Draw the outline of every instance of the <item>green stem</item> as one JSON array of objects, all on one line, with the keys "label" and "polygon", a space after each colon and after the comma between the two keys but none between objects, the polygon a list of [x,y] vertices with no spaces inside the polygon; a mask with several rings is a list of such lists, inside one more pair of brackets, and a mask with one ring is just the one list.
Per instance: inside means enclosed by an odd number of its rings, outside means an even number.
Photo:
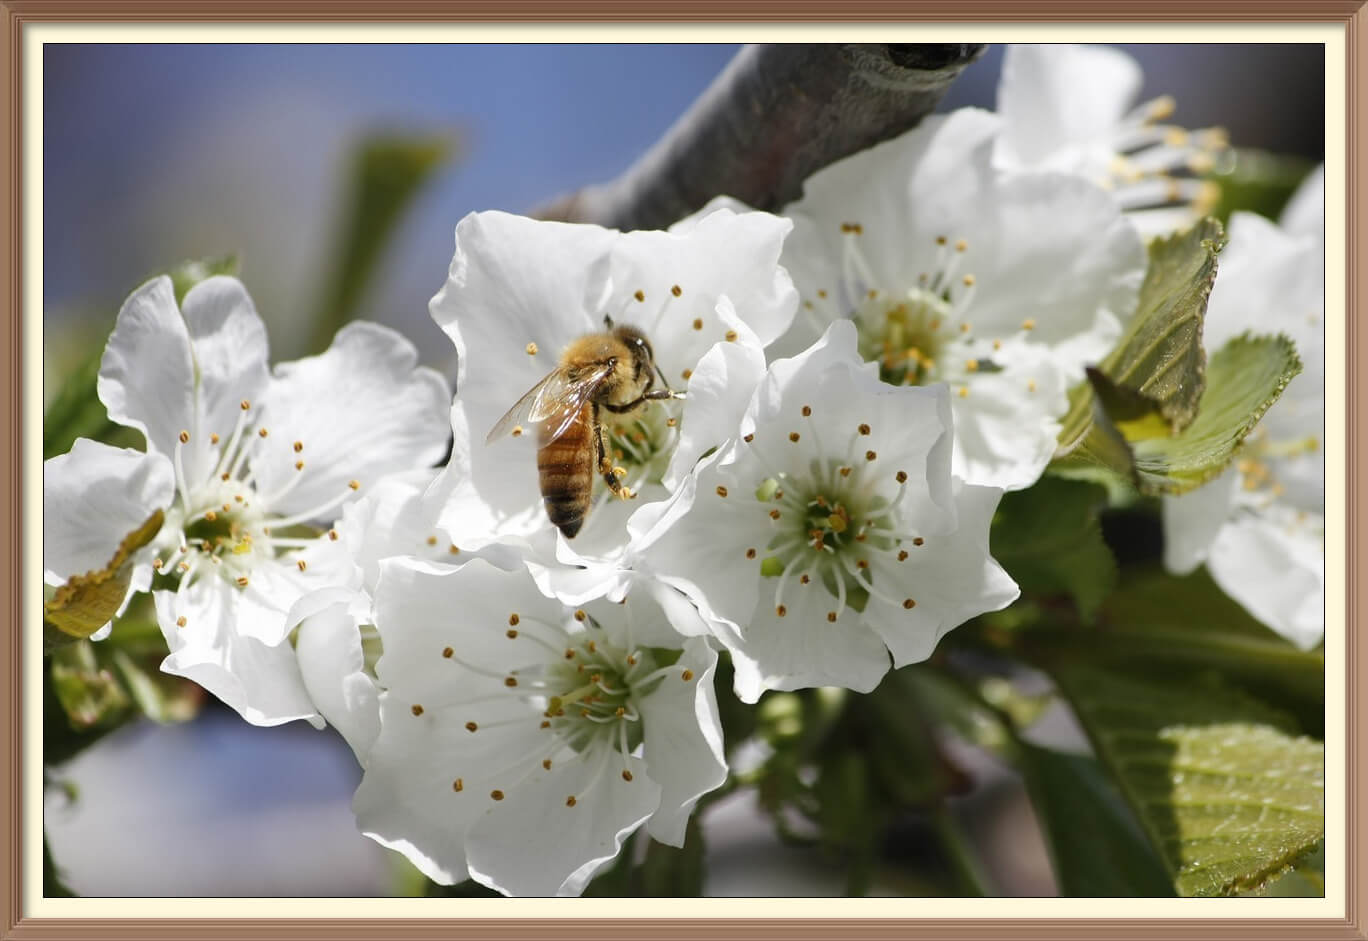
[{"label": "green stem", "polygon": [[945,803],[941,802],[931,814],[932,824],[952,866],[961,889],[973,897],[993,897],[1000,894],[994,887],[970,841],[964,832],[958,819]]}]

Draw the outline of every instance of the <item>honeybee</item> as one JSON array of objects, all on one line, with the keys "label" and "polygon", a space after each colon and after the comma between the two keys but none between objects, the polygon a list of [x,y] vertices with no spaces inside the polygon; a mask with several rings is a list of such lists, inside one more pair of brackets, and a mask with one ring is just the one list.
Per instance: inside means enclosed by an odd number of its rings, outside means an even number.
[{"label": "honeybee", "polygon": [[[616,414],[630,413],[650,401],[684,398],[684,393],[671,390],[653,355],[652,347],[642,332],[629,325],[614,326],[611,318],[605,317],[606,332],[585,335],[570,343],[561,354],[558,366],[523,395],[493,427],[485,439],[487,444],[507,434],[521,435],[523,425],[540,424],[537,457],[540,489],[549,519],[569,539],[578,534],[590,509],[595,466],[614,494],[627,500],[636,495],[622,483],[620,470],[613,465],[600,418],[601,408]],[[656,374],[665,388],[653,389]]]}]

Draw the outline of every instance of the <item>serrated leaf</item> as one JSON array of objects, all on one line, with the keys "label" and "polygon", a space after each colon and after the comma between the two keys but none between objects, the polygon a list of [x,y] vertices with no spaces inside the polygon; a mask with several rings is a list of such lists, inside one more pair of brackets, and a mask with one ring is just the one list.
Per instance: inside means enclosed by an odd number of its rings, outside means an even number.
[{"label": "serrated leaf", "polygon": [[990,553],[1018,583],[1024,593],[1043,595],[1067,595],[1072,598],[1084,620],[1090,620],[1117,580],[1116,564],[1102,536],[1096,512],[1107,502],[1104,489],[1089,483],[1047,476],[1026,490],[1007,493],[1000,502],[990,533]]},{"label": "serrated leaf", "polygon": [[104,568],[71,577],[44,605],[44,652],[50,652],[54,647],[89,637],[113,618],[127,593],[133,572],[132,555],[140,548],[150,542],[161,528],[164,516],[159,508],[141,525],[124,538]]},{"label": "serrated leaf", "polygon": [[418,135],[382,134],[364,140],[355,155],[347,193],[348,205],[332,257],[336,260],[313,321],[313,345],[318,351],[327,346],[336,331],[353,317],[383,253],[402,216],[422,187],[455,153],[458,141],[453,135]]},{"label": "serrated leaf", "polygon": [[234,253],[222,256],[184,261],[169,271],[176,303],[181,304],[186,293],[199,282],[216,275],[236,275],[239,270],[239,259]]},{"label": "serrated leaf", "polygon": [[1023,743],[1021,764],[1034,809],[1040,821],[1061,895],[1069,897],[1173,896],[1174,886],[1163,864],[1116,791],[1090,756],[1070,754]]},{"label": "serrated leaf", "polygon": [[1206,390],[1201,399],[1196,420],[1177,436],[1136,441],[1132,444],[1137,478],[1141,492],[1177,494],[1189,491],[1222,473],[1241,443],[1302,367],[1293,343],[1284,336],[1256,337],[1245,335],[1229,341],[1211,359]]},{"label": "serrated leaf", "polygon": [[1324,837],[1324,748],[1321,742],[1294,734],[1290,718],[1228,686],[1213,682],[1201,684],[1182,678],[1137,678],[1062,659],[1051,665],[1051,673],[1079,716],[1099,757],[1110,770],[1169,870],[1179,896],[1229,895],[1261,886],[1309,851]]},{"label": "serrated leaf", "polygon": [[[1224,243],[1224,229],[1215,219],[1205,219],[1187,231],[1149,243],[1149,263],[1136,308],[1119,343],[1099,366],[1101,374],[1128,397],[1129,409],[1112,420],[1135,421],[1148,411],[1162,418],[1172,432],[1182,431],[1194,418],[1205,381],[1205,356],[1201,346],[1202,321],[1217,268],[1216,257]],[[1117,461],[1114,449],[1089,439],[1106,433],[1095,428],[1093,387],[1085,383],[1070,392],[1070,409],[1063,422],[1056,458],[1072,465]],[[1101,463],[1127,475],[1130,467]]]}]

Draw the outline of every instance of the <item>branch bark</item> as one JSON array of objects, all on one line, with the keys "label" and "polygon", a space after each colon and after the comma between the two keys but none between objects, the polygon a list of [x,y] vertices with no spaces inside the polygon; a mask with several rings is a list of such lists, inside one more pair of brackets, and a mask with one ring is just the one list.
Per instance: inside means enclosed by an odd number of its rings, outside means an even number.
[{"label": "branch bark", "polygon": [[615,181],[584,188],[537,211],[545,219],[594,223],[619,229],[664,228],[706,204],[712,197],[726,193],[758,209],[773,211],[800,197],[803,180],[827,164],[912,128],[933,109],[954,78],[986,48],[979,44],[789,44],[746,46],[657,143]]}]

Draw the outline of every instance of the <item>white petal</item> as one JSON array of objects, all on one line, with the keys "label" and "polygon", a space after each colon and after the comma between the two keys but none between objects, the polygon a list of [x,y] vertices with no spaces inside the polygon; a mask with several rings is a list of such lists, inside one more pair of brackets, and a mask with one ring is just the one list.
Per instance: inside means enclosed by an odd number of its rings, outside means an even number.
[{"label": "white petal", "polygon": [[[457,386],[463,396],[476,396],[481,417],[497,407],[486,424],[475,429],[481,439],[502,413],[555,366],[560,353],[575,337],[602,329],[608,278],[608,254],[619,233],[595,226],[541,222],[501,212],[467,214],[455,228],[456,248],[446,283],[428,306],[433,319],[454,341],[460,359]],[[529,343],[536,343],[537,352],[531,356],[525,351]]]},{"label": "white petal", "polygon": [[1195,490],[1179,496],[1162,497],[1161,510],[1164,533],[1164,565],[1168,571],[1181,575],[1191,572],[1206,558],[1217,535],[1234,510],[1236,492],[1240,482],[1240,473],[1233,466],[1218,477]]},{"label": "white petal", "polygon": [[1324,195],[1325,171],[1323,162],[1307,175],[1284,208],[1280,220],[1281,228],[1294,235],[1310,235],[1324,241],[1325,200]]},{"label": "white petal", "polygon": [[[360,584],[360,572],[352,562],[342,542],[320,537],[309,546],[272,559],[260,561],[251,568],[245,588],[234,585],[232,598],[236,633],[258,640],[269,646],[275,646],[283,641],[290,628],[288,613],[301,597],[322,588],[333,587],[356,589]],[[218,573],[212,573],[205,577],[214,578]],[[303,561],[305,569],[298,567]]]},{"label": "white petal", "polygon": [[[489,791],[470,769],[479,768],[478,762],[466,762],[452,746],[452,732],[438,725],[433,715],[413,716],[412,703],[389,692],[380,696],[380,733],[368,753],[365,773],[352,801],[360,832],[408,858],[425,876],[441,884],[452,884],[466,879],[464,836],[471,820],[487,808]],[[462,791],[454,791],[455,779],[462,779]]]},{"label": "white petal", "polygon": [[1001,372],[968,375],[962,387],[968,395],[952,394],[949,399],[954,415],[954,475],[969,483],[1012,490],[1027,488],[1038,479],[1055,451],[1061,418],[1068,408],[1066,385],[1063,373],[1050,359],[1024,347],[1015,358],[1004,358]]},{"label": "white petal", "polygon": [[[191,679],[233,708],[251,724],[266,726],[276,725],[296,719],[317,719],[318,715],[306,691],[293,649],[286,642],[272,647],[236,632],[236,588],[217,577],[201,578],[177,592],[159,591],[154,593],[158,620],[171,652],[162,664],[162,671]],[[179,617],[185,617],[185,626],[176,624]]]},{"label": "white petal", "polygon": [[86,439],[77,439],[69,452],[43,462],[43,527],[45,580],[50,584],[61,584],[72,576],[101,569],[108,564],[122,540],[145,522],[155,510],[168,508],[175,490],[171,463],[163,456],[112,447]]},{"label": "white petal", "polygon": [[[546,774],[533,774],[515,787],[487,814],[473,823],[466,838],[470,873],[479,882],[512,896],[579,896],[596,871],[615,858],[625,837],[641,825],[660,802],[660,787],[647,777],[645,763],[633,757],[626,762],[634,780],[624,781],[613,751],[605,748],[603,756],[585,754],[580,760],[558,763]],[[567,798],[574,796],[574,806],[567,806]]]},{"label": "white petal", "polygon": [[[916,604],[910,610],[898,604],[871,597],[865,612],[866,623],[882,637],[892,654],[895,668],[929,658],[940,638],[957,626],[982,613],[1003,609],[1020,595],[1019,588],[989,554],[989,525],[1002,495],[1001,489],[963,485],[957,489],[958,527],[942,537],[928,538],[922,546],[913,548],[906,564],[909,568],[893,588],[884,587],[885,592],[905,592]],[[875,587],[881,586],[876,572]]]},{"label": "white petal", "polygon": [[688,819],[698,798],[725,783],[727,771],[713,678],[718,655],[701,637],[687,641],[677,667],[692,669],[695,679],[686,683],[669,676],[639,702],[643,722],[644,758],[650,778],[662,785],[659,804],[647,827],[652,837],[671,846],[682,846]]},{"label": "white petal", "polygon": [[1317,517],[1289,512],[1265,517],[1245,517],[1224,525],[1213,544],[1206,564],[1217,584],[1255,617],[1305,651],[1321,642],[1324,632],[1324,588],[1323,521]]},{"label": "white petal", "polygon": [[740,627],[741,646],[733,650],[734,658],[739,650],[756,672],[760,688],[743,682],[742,671],[738,661],[735,692],[743,702],[755,702],[762,689],[788,690],[833,685],[864,693],[874,689],[890,667],[889,654],[884,642],[854,609],[846,607],[833,622],[829,616],[838,606],[835,598],[815,580],[806,586],[792,580],[784,597],[786,616],[778,617],[774,606],[763,601]]},{"label": "white petal", "polygon": [[[379,691],[373,680],[365,673],[359,625],[350,609],[351,599],[341,598],[321,609],[299,618],[295,649],[306,690],[321,715],[341,733],[364,767],[367,753],[380,731]],[[298,613],[297,606],[290,619],[295,622]]]},{"label": "white petal", "polygon": [[[969,243],[960,272],[974,274],[977,290],[965,314],[976,337],[1005,339],[1016,333],[1027,319],[1035,322],[1029,339],[1073,354],[1061,365],[1081,376],[1082,367],[1108,351],[1119,332],[1117,318],[1128,318],[1134,309],[1146,265],[1146,253],[1139,234],[1106,192],[1083,179],[1055,173],[1017,174],[980,188],[975,199],[962,199],[948,227]],[[1083,347],[1065,345],[1097,331],[1103,334]]]},{"label": "white petal", "polygon": [[[375,594],[375,620],[385,648],[375,670],[382,685],[428,707],[467,698],[470,692],[452,681],[458,675],[465,676],[463,683],[475,682],[468,673],[461,673],[460,664],[471,664],[495,675],[489,685],[502,690],[498,676],[544,659],[544,650],[531,638],[551,633],[536,625],[561,624],[565,615],[565,607],[539,593],[526,569],[505,571],[477,557],[457,566],[442,566],[405,558],[388,559],[381,564],[381,578]],[[510,626],[524,622],[511,638],[506,634]],[[453,658],[442,656],[446,648],[453,649]]]},{"label": "white petal", "polygon": [[744,491],[754,484],[741,479],[715,461],[698,467],[669,505],[668,526],[655,525],[639,543],[640,562],[635,566],[683,592],[707,621],[725,620],[734,625],[744,625],[757,604],[759,588],[755,561],[744,564],[749,550],[765,546],[771,538],[762,512],[737,513],[729,499],[734,492],[737,500],[754,499]]},{"label": "white petal", "polygon": [[[707,215],[665,232],[640,231],[623,234],[614,246],[612,256],[613,300],[609,302],[615,318],[641,326],[652,341],[658,361],[673,384],[685,369],[693,369],[706,350],[726,335],[729,326],[719,320],[715,309],[722,294],[731,299],[737,316],[755,333],[763,347],[787,330],[797,306],[797,293],[787,271],[778,265],[784,239],[793,225],[789,220],[762,212],[738,212],[719,207]],[[645,301],[634,300],[640,290]]]},{"label": "white petal", "polygon": [[226,441],[239,419],[241,401],[256,402],[268,380],[268,345],[266,329],[243,285],[232,277],[216,276],[201,282],[190,289],[185,296],[182,309],[191,341],[197,374],[197,421],[186,429],[193,435],[182,460],[187,479],[192,482],[203,480],[211,471],[219,453],[210,446],[210,434],[216,433]]},{"label": "white petal", "polygon": [[[542,505],[536,462],[535,435],[527,434],[485,444],[485,424],[493,424],[486,411],[484,419],[462,395],[458,395],[451,409],[452,452],[447,466],[440,475],[444,495],[436,520],[437,525],[460,547],[480,547],[501,537],[523,536],[551,528]],[[481,430],[477,431],[472,423],[477,419]]]},{"label": "white petal", "polygon": [[[397,555],[414,555],[432,557],[430,550],[447,554],[449,543],[437,537],[436,512],[443,495],[435,495],[432,505],[425,503],[425,495],[439,473],[434,469],[424,468],[408,472],[392,474],[382,478],[357,501],[346,506],[336,527],[354,562],[362,569],[362,584],[373,590],[379,578],[379,563],[384,558]],[[429,545],[428,539],[436,540],[436,545]]]},{"label": "white petal", "polygon": [[1310,374],[1319,377],[1324,354],[1323,293],[1323,252],[1317,241],[1308,236],[1291,236],[1266,219],[1251,213],[1234,213],[1229,225],[1229,243],[1220,256],[1220,264],[1210,297],[1203,328],[1203,344],[1210,350],[1218,349],[1230,339],[1249,330],[1261,333],[1285,332],[1294,340]]},{"label": "white petal", "polygon": [[[285,496],[271,503],[271,510],[287,514],[310,511],[347,492],[349,481],[358,479],[363,489],[388,473],[431,466],[440,459],[446,447],[450,395],[443,379],[434,371],[417,365],[417,351],[404,337],[387,327],[356,321],[339,330],[330,348],[322,355],[280,365],[264,397],[264,419],[270,435],[258,441],[250,464],[259,490],[268,500],[298,473],[304,476]],[[323,519],[341,515],[335,510]],[[295,469],[301,459],[304,470]]]},{"label": "white petal", "polygon": [[194,366],[186,324],[176,306],[170,278],[162,276],[147,282],[131,294],[120,310],[101,363],[96,389],[112,420],[144,432],[150,450],[172,456],[181,431],[194,426],[195,381]]},{"label": "white petal", "polygon": [[995,153],[995,161],[1006,168],[1045,167],[1084,171],[1097,170],[1089,145],[1105,140],[1114,131],[1139,92],[1143,76],[1137,63],[1124,52],[1104,47],[1055,44],[1009,45],[1004,55],[996,107],[1002,119],[1002,130]]},{"label": "white petal", "polygon": [[[914,130],[829,165],[805,181],[803,198],[784,209],[796,228],[786,241],[782,260],[805,302],[825,306],[845,304],[843,264],[849,238],[856,238],[874,283],[859,286],[892,291],[916,285],[922,257],[934,254],[936,236],[960,237],[967,207],[975,205],[977,192],[992,180],[988,150],[996,125],[996,116],[974,109],[962,109],[948,115],[928,117]],[[786,356],[801,349],[822,333],[833,315],[819,316],[805,305],[796,318],[793,332],[771,353]],[[841,226],[856,222],[864,229],[861,236],[848,236]],[[836,313],[844,317],[849,311],[842,306]],[[818,292],[828,294],[825,304]]]},{"label": "white petal", "polygon": [[[691,379],[680,426],[680,438],[664,478],[667,488],[674,489],[702,455],[735,435],[752,392],[765,372],[764,355],[756,345],[740,342],[723,342],[713,346],[699,361]],[[724,306],[719,306],[719,313],[724,316],[729,313],[730,301],[724,298]]]}]

